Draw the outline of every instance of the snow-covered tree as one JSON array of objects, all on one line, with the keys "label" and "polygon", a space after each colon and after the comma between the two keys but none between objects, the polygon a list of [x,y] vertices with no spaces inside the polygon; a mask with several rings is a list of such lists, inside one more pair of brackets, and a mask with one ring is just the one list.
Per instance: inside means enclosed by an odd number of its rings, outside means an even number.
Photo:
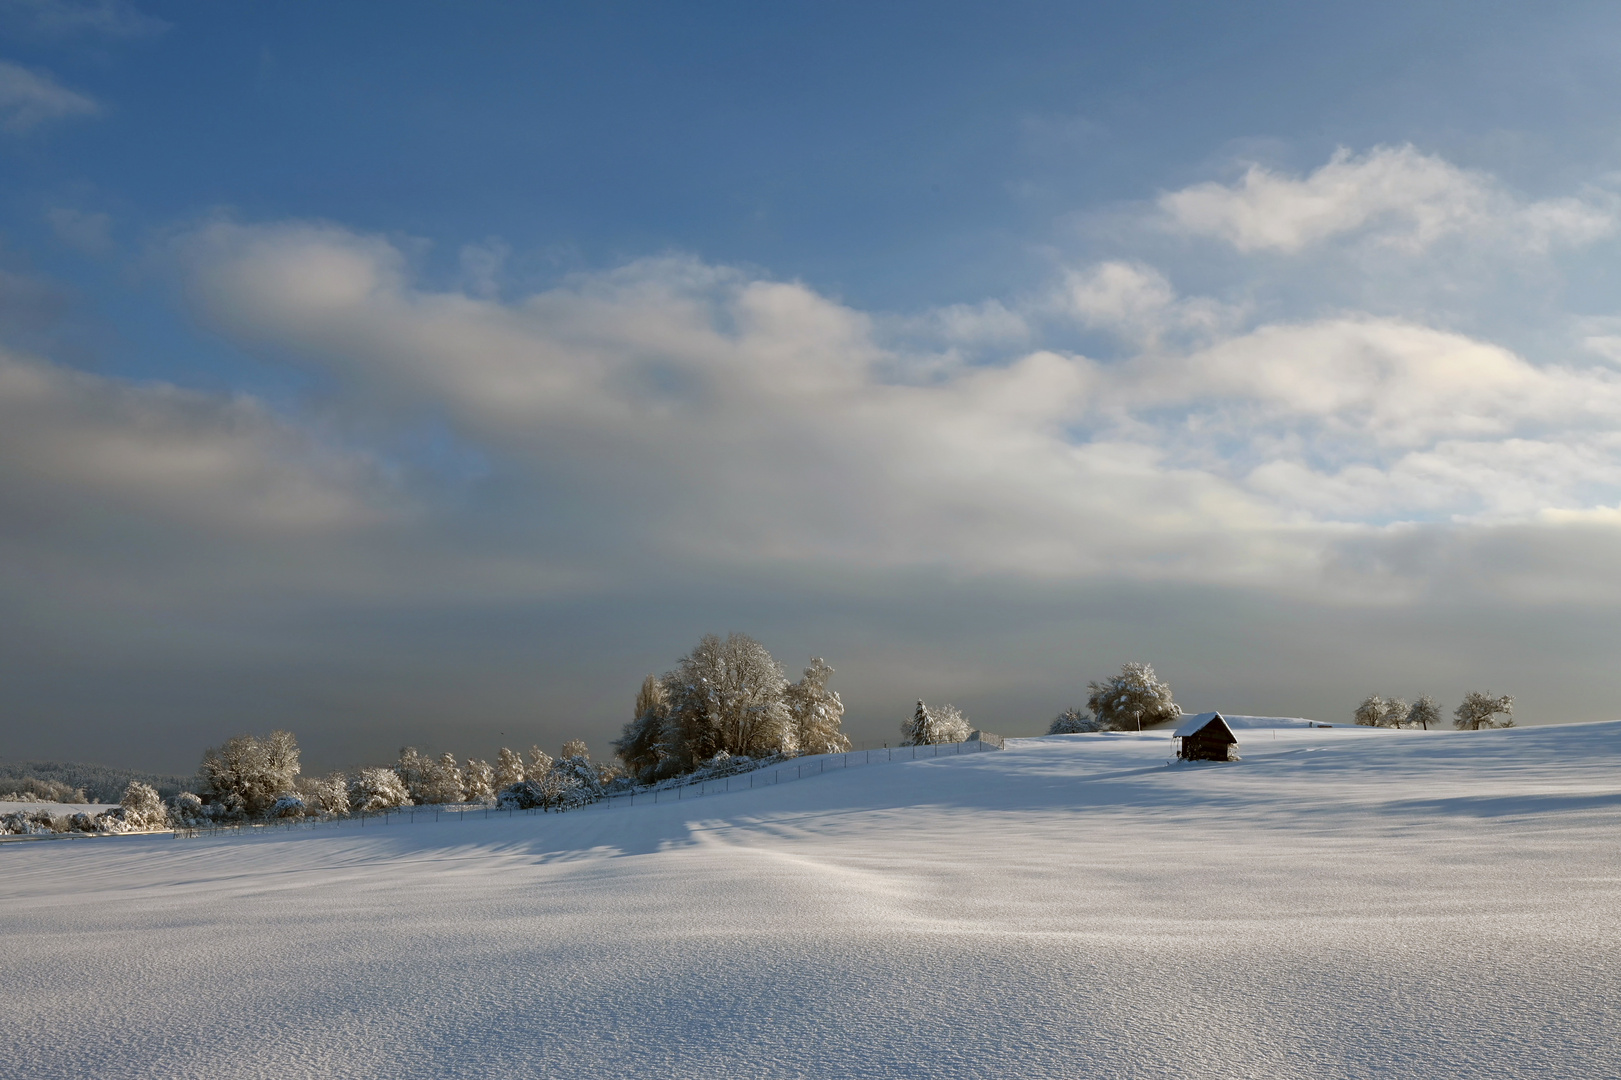
[{"label": "snow-covered tree", "polygon": [[270,816],[278,818],[302,818],[308,814],[309,810],[303,798],[295,792],[287,792],[278,797],[270,812]]},{"label": "snow-covered tree", "polygon": [[909,720],[901,722],[901,736],[900,745],[926,745],[933,742],[933,716],[923,700],[918,699],[913,715]]},{"label": "snow-covered tree", "polygon": [[497,804],[503,809],[529,809],[546,807],[550,798],[550,793],[541,779],[529,778],[509,785],[501,790],[497,797]]},{"label": "snow-covered tree", "polygon": [[614,750],[632,776],[644,783],[657,779],[661,764],[669,755],[664,748],[667,735],[666,727],[669,717],[668,695],[663,682],[657,676],[647,675],[638,693],[632,718],[624,727],[620,738],[613,743]]},{"label": "snow-covered tree", "polygon": [[436,763],[413,746],[406,746],[401,748],[398,759],[394,769],[414,802],[423,802],[425,790],[433,781],[432,776]]},{"label": "snow-covered tree", "polygon": [[564,746],[564,751],[574,750],[576,753],[567,753],[554,763],[544,783],[549,806],[564,810],[598,800],[604,795],[599,772],[590,760],[584,742],[574,740]]},{"label": "snow-covered tree", "polygon": [[1402,698],[1386,699],[1378,695],[1371,695],[1357,707],[1354,715],[1355,723],[1362,726],[1399,728],[1407,724],[1412,707]]},{"label": "snow-covered tree", "polygon": [[664,681],[669,700],[669,718],[664,746],[667,752],[678,758],[679,771],[690,771],[696,764],[723,750],[733,755],[763,756],[783,752],[791,735],[791,720],[783,699],[787,683],[779,665],[759,642],[745,634],[733,633],[724,640],[708,634]]},{"label": "snow-covered tree", "polygon": [[359,813],[376,813],[412,804],[409,792],[395,770],[387,768],[365,768],[350,782],[349,797],[350,805]]},{"label": "snow-covered tree", "polygon": [[1151,664],[1128,661],[1118,675],[1103,681],[1088,682],[1089,697],[1086,705],[1104,730],[1140,730],[1153,724],[1175,719],[1183,714],[1175,702],[1169,685],[1157,678]]},{"label": "snow-covered tree", "polygon": [[438,765],[438,777],[441,788],[439,801],[447,803],[455,803],[463,801],[464,797],[465,778],[454,754],[447,752],[441,755]]},{"label": "snow-covered tree", "polygon": [[495,785],[498,791],[525,779],[525,770],[522,758],[517,752],[503,746],[499,752],[495,770]]},{"label": "snow-covered tree", "polygon": [[823,658],[814,657],[799,682],[787,685],[784,691],[784,702],[790,717],[790,739],[786,741],[794,752],[809,755],[846,752],[850,747],[850,740],[841,731],[842,715],[846,709],[837,693],[826,686],[834,670]]},{"label": "snow-covered tree", "polygon": [[[724,640],[709,634],[670,672],[659,678],[646,677],[638,694],[633,716],[613,745],[616,753],[632,776],[645,783],[693,771],[719,754],[752,760],[784,754],[840,752],[850,745],[840,729],[844,707],[838,695],[826,686],[833,669],[820,658],[813,659],[801,682],[789,686],[780,666],[760,643],[745,634],[732,633]],[[599,779],[607,775],[599,765]]]},{"label": "snow-covered tree", "polygon": [[1483,727],[1513,727],[1513,696],[1494,697],[1485,693],[1470,691],[1454,712],[1454,722],[1456,729],[1477,730]]},{"label": "snow-covered tree", "polygon": [[920,698],[911,719],[901,724],[902,737],[901,745],[922,745],[951,743],[965,741],[971,731],[968,721],[956,707],[948,704],[931,709]]},{"label": "snow-covered tree", "polygon": [[246,734],[234,737],[221,746],[209,749],[204,755],[200,772],[213,799],[227,816],[260,817],[270,810],[278,796],[293,789],[300,770],[298,749],[295,738],[288,732],[279,730],[262,739]]},{"label": "snow-covered tree", "polygon": [[437,758],[423,754],[413,747],[404,747],[396,769],[415,803],[421,805],[461,802],[463,798],[463,777],[453,754],[446,753]]},{"label": "snow-covered tree", "polygon": [[171,819],[175,824],[187,827],[196,827],[205,823],[210,819],[201,798],[193,792],[180,792],[173,799],[169,811]]},{"label": "snow-covered tree", "polygon": [[488,803],[495,798],[495,770],[486,760],[469,758],[462,771],[463,781],[463,799],[468,802]]},{"label": "snow-covered tree", "polygon": [[341,773],[333,773],[324,778],[309,780],[301,786],[306,805],[316,813],[329,817],[346,815],[350,809],[348,779]]},{"label": "snow-covered tree", "polygon": [[1415,724],[1428,731],[1432,726],[1439,727],[1441,720],[1441,716],[1439,708],[1434,698],[1427,694],[1422,696],[1412,704],[1408,712],[1407,719],[1409,724]]},{"label": "snow-covered tree", "polygon": [[168,811],[158,793],[154,788],[140,781],[131,781],[126,788],[120,803],[124,811],[124,820],[132,829],[154,829],[167,827],[169,823]]},{"label": "snow-covered tree", "polygon": [[957,707],[949,703],[939,707],[934,713],[936,743],[954,743],[966,741],[973,730],[968,720]]},{"label": "snow-covered tree", "polygon": [[1090,714],[1072,707],[1059,714],[1051,723],[1047,734],[1051,735],[1095,732],[1101,730],[1101,726]]},{"label": "snow-covered tree", "polygon": [[527,752],[527,762],[525,766],[525,776],[530,779],[543,781],[552,768],[554,761],[552,757],[536,745],[532,745]]}]

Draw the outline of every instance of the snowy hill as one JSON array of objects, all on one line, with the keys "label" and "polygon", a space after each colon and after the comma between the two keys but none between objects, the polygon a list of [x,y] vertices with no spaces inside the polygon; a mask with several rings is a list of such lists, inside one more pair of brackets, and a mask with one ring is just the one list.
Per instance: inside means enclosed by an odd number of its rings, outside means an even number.
[{"label": "snowy hill", "polygon": [[1003,751],[865,766],[678,803],[591,808],[566,815],[477,817],[193,840],[154,836],[0,847],[6,927],[0,974],[11,994],[0,1057],[18,1077],[636,1076],[663,1077],[1597,1077],[1621,1073],[1621,722],[1463,734],[1266,723],[1236,721],[1242,762],[1170,764],[1165,732],[1013,739]]}]

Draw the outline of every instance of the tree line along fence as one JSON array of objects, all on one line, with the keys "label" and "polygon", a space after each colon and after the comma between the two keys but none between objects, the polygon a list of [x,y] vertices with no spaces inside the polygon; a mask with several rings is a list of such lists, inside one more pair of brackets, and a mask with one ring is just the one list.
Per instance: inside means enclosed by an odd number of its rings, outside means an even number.
[{"label": "tree line along fence", "polygon": [[[596,807],[607,809],[616,804],[635,806],[639,798],[644,805],[681,802],[731,792],[767,787],[868,764],[925,759],[981,752],[1000,748],[978,739],[963,742],[882,748],[816,756],[717,777],[702,778],[683,783],[649,785],[609,794],[565,812],[576,812]],[[175,838],[245,834],[270,831],[335,827],[357,822],[359,828],[387,826],[452,817],[465,822],[469,817],[485,819],[554,812],[548,808],[511,808],[480,804],[444,804],[400,807],[374,813],[359,813],[323,818],[317,817],[173,827]]]}]

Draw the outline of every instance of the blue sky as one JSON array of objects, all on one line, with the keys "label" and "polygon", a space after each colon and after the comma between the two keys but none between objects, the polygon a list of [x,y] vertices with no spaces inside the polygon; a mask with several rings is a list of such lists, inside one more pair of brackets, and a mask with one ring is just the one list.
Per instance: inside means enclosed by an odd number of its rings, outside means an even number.
[{"label": "blue sky", "polygon": [[916,697],[955,700],[992,729],[1033,731],[1125,659],[1152,660],[1192,708],[1347,715],[1364,693],[1516,692],[1526,721],[1608,718],[1621,519],[1621,314],[1614,301],[1621,218],[1621,146],[1614,120],[1621,17],[1607,4],[848,5],[144,4],[6,0],[0,15],[0,585],[7,604],[0,755],[123,759],[185,769],[199,748],[241,730],[291,726],[321,762],[379,759],[405,741],[482,754],[497,743],[612,735],[639,683],[709,631],[751,630],[793,671],[815,653],[835,664],[858,739],[885,739]]}]

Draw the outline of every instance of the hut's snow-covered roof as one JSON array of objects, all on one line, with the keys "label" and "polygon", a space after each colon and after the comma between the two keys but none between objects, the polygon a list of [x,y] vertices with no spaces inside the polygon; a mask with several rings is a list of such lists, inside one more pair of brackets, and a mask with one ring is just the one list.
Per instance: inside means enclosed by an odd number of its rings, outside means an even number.
[{"label": "hut's snow-covered roof", "polygon": [[1193,736],[1213,723],[1218,723],[1236,743],[1236,737],[1226,722],[1225,718],[1218,712],[1205,712],[1188,717],[1176,728],[1172,734],[1174,738],[1181,738]]}]

